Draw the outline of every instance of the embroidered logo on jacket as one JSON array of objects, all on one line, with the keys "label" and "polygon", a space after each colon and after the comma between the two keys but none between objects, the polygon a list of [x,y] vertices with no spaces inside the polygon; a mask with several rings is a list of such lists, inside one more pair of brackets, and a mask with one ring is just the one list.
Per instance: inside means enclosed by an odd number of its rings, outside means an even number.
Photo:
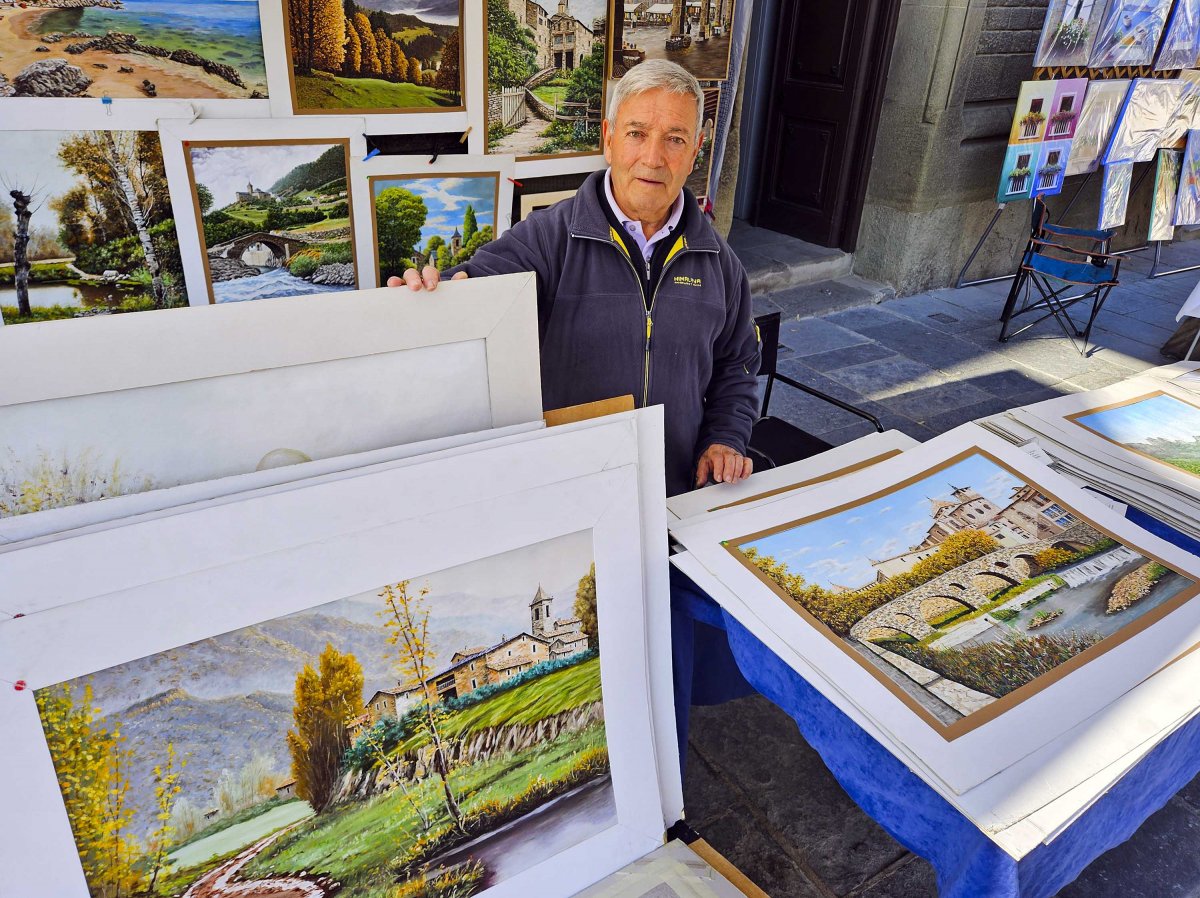
[{"label": "embroidered logo on jacket", "polygon": [[682,275],[674,276],[674,284],[681,286],[701,287],[702,283],[701,278]]}]

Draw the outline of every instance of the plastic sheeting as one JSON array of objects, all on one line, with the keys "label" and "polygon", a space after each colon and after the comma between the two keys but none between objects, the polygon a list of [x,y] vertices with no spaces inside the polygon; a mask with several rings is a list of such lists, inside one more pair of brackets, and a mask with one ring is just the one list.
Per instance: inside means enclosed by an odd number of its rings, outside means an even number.
[{"label": "plastic sheeting", "polygon": [[1093,68],[1149,65],[1153,62],[1156,48],[1165,28],[1173,0],[1112,0],[1095,39],[1089,64]]},{"label": "plastic sheeting", "polygon": [[1178,225],[1200,225],[1200,131],[1193,130],[1189,132],[1183,158],[1173,224]]},{"label": "plastic sheeting", "polygon": [[1173,222],[1183,156],[1183,151],[1171,149],[1160,149],[1158,155],[1148,237],[1149,241],[1169,241],[1173,239],[1175,230]]},{"label": "plastic sheeting", "polygon": [[1105,7],[1105,0],[1053,0],[1049,5],[1034,59],[1034,67],[1071,66],[1086,66],[1090,57],[1096,35],[1100,27]]},{"label": "plastic sheeting", "polygon": [[1105,165],[1101,193],[1101,198],[1098,225],[1099,229],[1111,229],[1121,226],[1125,221],[1132,178],[1133,162],[1126,162]]},{"label": "plastic sheeting", "polygon": [[1072,151],[1065,173],[1067,177],[1094,172],[1098,167],[1100,157],[1108,145],[1112,131],[1129,89],[1130,83],[1128,79],[1090,81],[1075,133]]},{"label": "plastic sheeting", "polygon": [[1154,66],[1155,71],[1183,69],[1195,67],[1200,57],[1200,0],[1177,0]]},{"label": "plastic sheeting", "polygon": [[1163,139],[1163,135],[1171,126],[1188,92],[1189,83],[1176,79],[1167,80],[1138,78],[1132,84],[1112,132],[1110,141],[1102,161],[1106,165],[1123,162],[1146,162],[1152,160]]}]

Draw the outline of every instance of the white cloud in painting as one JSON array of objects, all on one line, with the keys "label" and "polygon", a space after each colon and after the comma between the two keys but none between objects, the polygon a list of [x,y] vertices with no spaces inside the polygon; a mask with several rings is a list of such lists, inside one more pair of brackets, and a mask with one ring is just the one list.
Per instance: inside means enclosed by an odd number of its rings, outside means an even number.
[{"label": "white cloud in painting", "polygon": [[213,210],[218,210],[235,202],[237,191],[244,191],[249,183],[262,190],[269,190],[280,179],[302,164],[315,161],[334,144],[289,144],[258,146],[191,147],[190,153],[196,181],[207,186],[214,198]]},{"label": "white cloud in painting", "polygon": [[840,548],[848,545],[849,540],[843,539],[832,544],[829,548]]}]

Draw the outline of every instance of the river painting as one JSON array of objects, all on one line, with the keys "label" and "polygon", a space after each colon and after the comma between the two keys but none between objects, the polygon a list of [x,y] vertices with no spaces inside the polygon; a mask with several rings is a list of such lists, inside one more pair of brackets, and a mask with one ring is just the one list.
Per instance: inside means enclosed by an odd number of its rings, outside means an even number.
[{"label": "river painting", "polygon": [[200,213],[211,302],[221,303],[353,290],[357,284],[348,179],[348,140],[298,140],[294,141],[237,141],[187,144],[187,159],[194,200]]},{"label": "river painting", "polygon": [[469,897],[615,825],[596,635],[596,588],[590,534],[585,531],[352,596],[39,690],[37,704],[91,895],[139,896],[284,894],[323,896]]},{"label": "river painting", "polygon": [[[0,131],[0,182],[6,187],[0,194],[0,312],[6,325],[186,305],[181,261],[158,135],[153,132]],[[22,257],[23,278],[18,279],[17,257]]]},{"label": "river painting", "polygon": [[793,608],[865,667],[907,704],[950,739],[1001,713],[1160,618],[1200,592],[1196,584],[1168,566],[1112,539],[1062,502],[982,452],[973,449],[939,467],[837,511],[729,542],[730,550]]},{"label": "river painting", "polygon": [[266,98],[267,85],[257,0],[51,0],[14,7],[5,3],[0,21],[0,87],[10,83],[17,96],[28,96],[207,99],[212,98]]}]

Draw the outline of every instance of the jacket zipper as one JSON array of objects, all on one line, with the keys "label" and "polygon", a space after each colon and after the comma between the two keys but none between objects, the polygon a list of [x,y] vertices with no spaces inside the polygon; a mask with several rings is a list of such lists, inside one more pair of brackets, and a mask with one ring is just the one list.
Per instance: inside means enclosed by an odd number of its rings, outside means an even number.
[{"label": "jacket zipper", "polygon": [[[679,257],[692,252],[718,252],[714,250],[699,250],[686,248],[680,251],[665,264],[648,302],[646,297],[641,278],[631,257],[612,240],[573,233],[569,236],[579,239],[591,240],[612,246],[620,255],[626,259],[635,275],[641,295],[646,327],[645,331],[643,369],[643,394],[641,408],[648,406],[648,394],[650,367],[650,355],[653,324],[653,310],[657,296],[658,288],[669,269]],[[647,262],[647,279],[650,273],[650,266]]]}]

